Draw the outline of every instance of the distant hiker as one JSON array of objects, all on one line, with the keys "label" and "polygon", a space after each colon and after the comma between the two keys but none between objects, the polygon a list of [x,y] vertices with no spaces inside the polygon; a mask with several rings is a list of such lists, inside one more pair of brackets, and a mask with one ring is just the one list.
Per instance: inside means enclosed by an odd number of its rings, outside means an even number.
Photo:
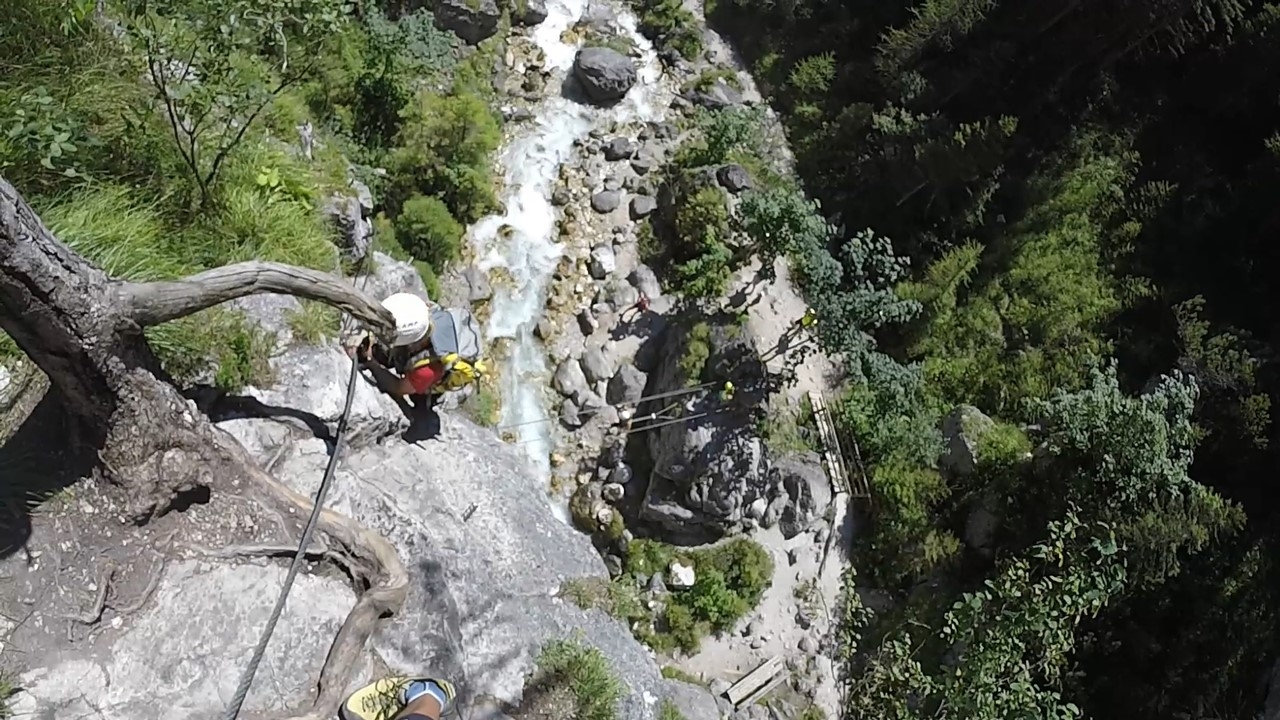
[{"label": "distant hiker", "polygon": [[446,680],[425,678],[417,679],[398,677],[387,677],[366,685],[350,695],[342,705],[339,713],[341,720],[439,720],[451,707],[456,695],[455,687]]},{"label": "distant hiker", "polygon": [[641,292],[638,297],[635,303],[627,309],[622,318],[625,319],[629,316],[638,317],[649,311],[650,305],[650,299],[645,293]]},{"label": "distant hiker", "polygon": [[478,380],[485,372],[485,365],[480,359],[480,340],[478,327],[468,311],[434,308],[426,301],[410,293],[396,293],[387,298],[381,303],[393,316],[396,326],[396,338],[391,348],[384,348],[367,337],[360,346],[349,351],[354,357],[358,354],[363,366],[370,370],[379,388],[388,394],[413,397],[415,405],[430,404],[436,395],[461,388]]},{"label": "distant hiker", "polygon": [[730,381],[726,381],[720,394],[720,398],[722,402],[729,402],[733,400],[735,389],[734,384]]},{"label": "distant hiker", "polygon": [[813,308],[807,308],[799,322],[800,327],[806,329],[810,328],[816,324],[818,318],[816,312]]}]

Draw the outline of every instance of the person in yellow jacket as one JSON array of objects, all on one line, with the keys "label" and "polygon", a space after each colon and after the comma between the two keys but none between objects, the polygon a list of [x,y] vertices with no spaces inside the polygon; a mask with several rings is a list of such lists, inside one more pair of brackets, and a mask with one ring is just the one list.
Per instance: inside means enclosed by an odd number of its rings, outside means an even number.
[{"label": "person in yellow jacket", "polygon": [[[442,361],[434,356],[431,346],[431,308],[424,299],[409,293],[396,293],[387,298],[381,303],[393,316],[396,326],[396,338],[389,353],[375,352],[372,342],[366,339],[361,345],[348,351],[354,358],[358,355],[362,365],[370,370],[380,389],[388,394],[414,397],[416,406],[418,398],[427,399],[446,374],[446,369]],[[396,371],[385,366],[390,363]]]}]

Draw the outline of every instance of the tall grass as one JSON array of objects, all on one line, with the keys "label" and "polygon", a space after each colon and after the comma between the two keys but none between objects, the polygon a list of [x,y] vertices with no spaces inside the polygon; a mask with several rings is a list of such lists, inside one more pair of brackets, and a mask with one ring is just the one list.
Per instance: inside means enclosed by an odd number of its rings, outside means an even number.
[{"label": "tall grass", "polygon": [[572,720],[617,720],[617,705],[622,695],[622,687],[603,654],[598,649],[573,641],[561,640],[548,644],[542,651],[537,662],[543,684],[551,686],[563,684],[569,688],[575,700],[575,711],[571,716]]}]

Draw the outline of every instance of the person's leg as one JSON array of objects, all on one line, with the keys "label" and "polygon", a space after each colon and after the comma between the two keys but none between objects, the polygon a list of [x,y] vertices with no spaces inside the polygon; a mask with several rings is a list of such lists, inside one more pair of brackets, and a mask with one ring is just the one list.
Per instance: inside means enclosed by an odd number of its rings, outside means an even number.
[{"label": "person's leg", "polygon": [[453,697],[454,691],[452,685],[444,681],[428,680],[417,680],[410,683],[404,692],[406,702],[405,706],[393,720],[440,720],[442,713]]}]

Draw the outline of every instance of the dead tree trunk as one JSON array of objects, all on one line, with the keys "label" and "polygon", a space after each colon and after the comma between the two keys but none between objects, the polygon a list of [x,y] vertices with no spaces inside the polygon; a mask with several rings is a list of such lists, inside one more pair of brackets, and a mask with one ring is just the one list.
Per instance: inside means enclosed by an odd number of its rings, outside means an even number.
[{"label": "dead tree trunk", "polygon": [[[237,477],[254,480],[276,503],[310,508],[308,502],[277,483],[257,467],[234,439],[208,422],[172,385],[143,335],[143,328],[179,318],[232,299],[255,293],[285,293],[325,302],[353,315],[383,337],[394,331],[388,311],[339,278],[287,265],[250,262],[218,268],[174,282],[133,283],[113,279],[55,238],[11,184],[0,176],[0,326],[47,375],[77,426],[79,436],[70,441],[92,444],[99,454],[103,476],[122,490],[131,518],[140,524],[170,509],[176,497],[187,491],[213,487],[215,478]],[[397,610],[403,601],[407,579],[390,543],[345,518],[326,512],[319,527],[353,558],[352,574],[369,587],[346,622],[323,671],[317,705],[333,703],[334,688],[345,686],[341,676],[353,663],[379,616]]]}]

